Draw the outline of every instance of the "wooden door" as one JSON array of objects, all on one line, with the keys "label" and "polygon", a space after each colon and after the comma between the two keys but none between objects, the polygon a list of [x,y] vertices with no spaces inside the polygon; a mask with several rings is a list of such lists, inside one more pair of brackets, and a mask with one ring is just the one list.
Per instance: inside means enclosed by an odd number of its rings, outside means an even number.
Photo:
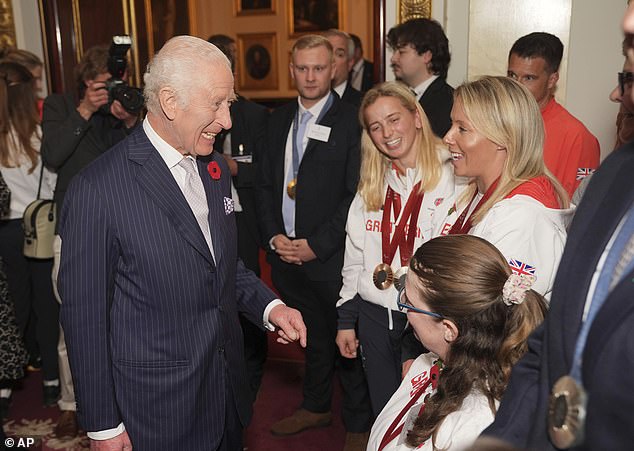
[{"label": "wooden door", "polygon": [[169,37],[180,34],[195,34],[191,19],[194,12],[194,0],[124,0],[114,1],[92,0],[40,0],[40,10],[43,28],[45,52],[48,62],[49,78],[52,92],[72,92],[77,88],[72,72],[85,50],[95,45],[110,44],[112,36],[125,34],[132,36],[132,46],[128,54],[129,81],[132,86],[141,86],[142,77],[150,57]]}]

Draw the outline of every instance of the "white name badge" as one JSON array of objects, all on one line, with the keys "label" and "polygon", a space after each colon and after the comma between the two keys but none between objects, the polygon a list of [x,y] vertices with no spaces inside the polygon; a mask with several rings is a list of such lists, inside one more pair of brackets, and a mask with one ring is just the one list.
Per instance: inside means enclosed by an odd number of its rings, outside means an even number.
[{"label": "white name badge", "polygon": [[313,124],[309,129],[307,133],[307,138],[315,139],[324,142],[328,142],[329,136],[331,131],[331,127],[324,126],[317,124]]},{"label": "white name badge", "polygon": [[232,156],[232,159],[237,162],[246,163],[252,163],[252,155],[234,155],[236,156]]}]

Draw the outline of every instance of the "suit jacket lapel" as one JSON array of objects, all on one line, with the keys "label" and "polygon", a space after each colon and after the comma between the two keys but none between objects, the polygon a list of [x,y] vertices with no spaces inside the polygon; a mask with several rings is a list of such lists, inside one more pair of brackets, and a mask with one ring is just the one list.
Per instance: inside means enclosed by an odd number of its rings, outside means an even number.
[{"label": "suit jacket lapel", "polygon": [[[225,240],[221,238],[227,234],[223,229],[225,222],[222,215],[226,215],[225,206],[225,197],[222,191],[222,184],[221,180],[213,180],[208,170],[208,166],[212,161],[219,165],[226,174],[228,174],[228,168],[220,164],[219,158],[224,158],[214,151],[210,158],[198,158],[197,161],[199,173],[206,193],[209,209],[208,219],[216,263],[217,265],[224,252]],[[223,177],[230,177],[230,175],[220,175]]]},{"label": "suit jacket lapel", "polygon": [[286,115],[283,122],[284,126],[280,130],[278,135],[279,139],[275,148],[279,153],[277,163],[274,168],[276,172],[274,180],[280,182],[279,189],[276,194],[276,199],[280,199],[281,203],[281,196],[286,184],[284,174],[285,169],[286,147],[288,136],[291,129],[294,118],[298,109],[297,101],[295,101],[292,108],[289,108],[285,111]]},{"label": "suit jacket lapel", "polygon": [[420,99],[421,103],[425,98],[430,96],[439,90],[439,89],[443,83],[443,79],[440,77],[438,77],[430,84],[421,97]]},{"label": "suit jacket lapel", "polygon": [[140,165],[137,175],[137,180],[140,186],[165,214],[181,236],[205,258],[213,265],[213,259],[204,237],[187,201],[161,156],[151,144],[140,126],[139,131],[134,134],[136,143],[130,146],[129,159]]},{"label": "suit jacket lapel", "polygon": [[[602,191],[589,192],[593,197],[584,198],[582,211],[580,213],[584,214],[583,226],[586,232],[581,239],[575,240],[575,249],[567,252],[571,255],[582,256],[574,261],[564,263],[571,264],[572,268],[567,268],[567,277],[576,276],[574,282],[568,282],[566,292],[560,292],[556,294],[571,297],[582,297],[587,294],[594,271],[587,268],[595,268],[606,246],[625,211],[629,208],[631,197],[634,193],[634,188],[625,194],[621,188],[628,185],[627,181],[631,178],[632,164],[623,164],[620,170],[612,179],[611,183],[604,185]],[[565,302],[563,314],[566,318],[570,318],[570,324],[575,326],[562,331],[567,364],[572,365],[575,344],[581,323],[585,302]],[[600,324],[609,301],[604,306],[598,314],[590,333]],[[615,193],[607,196],[606,192]],[[592,227],[592,223],[598,226]],[[588,214],[583,213],[584,209]]]},{"label": "suit jacket lapel", "polygon": [[[320,125],[327,127],[332,127],[336,121],[337,113],[339,105],[341,101],[337,95],[334,91],[332,94],[334,96],[332,105],[328,111],[324,115],[318,123]],[[308,141],[302,160],[303,161],[306,156],[310,154],[320,141],[310,138]]]},{"label": "suit jacket lapel", "polygon": [[625,274],[621,280],[610,293],[604,304],[599,311],[595,319],[590,328],[585,348],[583,352],[583,379],[588,382],[590,377],[597,374],[595,371],[596,365],[596,361],[601,358],[603,349],[610,338],[622,325],[624,321],[630,320],[634,309],[634,303],[632,299],[634,280],[634,270],[627,274]]}]

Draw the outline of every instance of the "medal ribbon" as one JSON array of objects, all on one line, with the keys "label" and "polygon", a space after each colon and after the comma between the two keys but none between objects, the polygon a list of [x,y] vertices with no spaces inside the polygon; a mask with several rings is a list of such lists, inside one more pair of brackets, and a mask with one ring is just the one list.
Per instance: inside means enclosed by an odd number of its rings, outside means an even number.
[{"label": "medal ribbon", "polygon": [[[438,364],[431,366],[429,379],[427,381],[415,394],[397,416],[388,428],[382,439],[378,448],[378,451],[382,451],[390,442],[400,435],[404,427],[404,423],[397,427],[397,426],[405,415],[418,400],[431,384],[433,389],[437,388],[438,381],[438,377],[440,373],[440,368]],[[419,417],[424,410],[425,405],[423,405],[418,413]]]},{"label": "medal ribbon", "polygon": [[[406,266],[408,261],[412,254],[414,241],[417,229],[417,222],[424,194],[419,192],[420,181],[414,187],[403,210],[400,221],[396,226],[392,240],[390,242],[390,231],[391,227],[390,218],[392,209],[394,205],[395,220],[398,215],[396,209],[400,209],[400,195],[396,194],[388,184],[384,207],[381,227],[382,237],[382,262],[390,266],[398,247],[400,251],[401,266]],[[409,219],[410,226],[406,237],[404,231]]]},{"label": "medal ribbon", "polygon": [[448,233],[448,235],[461,234],[467,234],[472,226],[472,217],[491,196],[498,184],[499,177],[487,190],[476,206],[469,218],[465,218],[472,204],[477,196],[478,192],[477,189],[468,205],[463,211]]},{"label": "medal ribbon", "polygon": [[[613,245],[608,252],[597,282],[590,306],[586,317],[581,327],[576,340],[572,367],[569,374],[582,386],[582,358],[590,329],[597,315],[612,289],[620,281],[622,277],[629,273],[634,265],[634,260],[627,252],[627,248],[631,243],[634,232],[634,203],[621,221],[619,231],[611,240]],[[619,263],[623,264],[617,273]],[[620,261],[623,257],[625,261]]]}]

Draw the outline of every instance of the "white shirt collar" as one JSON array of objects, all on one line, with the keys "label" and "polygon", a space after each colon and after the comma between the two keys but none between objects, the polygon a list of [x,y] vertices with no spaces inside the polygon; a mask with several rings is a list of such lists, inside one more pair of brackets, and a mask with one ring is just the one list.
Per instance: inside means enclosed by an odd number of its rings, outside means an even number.
[{"label": "white shirt collar", "polygon": [[364,63],[364,59],[362,58],[353,65],[352,71],[355,73],[357,72],[363,67]]},{"label": "white shirt collar", "polygon": [[332,89],[338,94],[339,98],[343,98],[343,94],[346,88],[348,83],[347,80],[343,80],[345,81]]},{"label": "white shirt collar", "polygon": [[432,76],[417,86],[413,88],[416,94],[418,100],[420,98],[428,88],[438,77],[438,75],[432,75]]},{"label": "white shirt collar", "polygon": [[143,128],[150,142],[156,149],[170,170],[182,160],[184,156],[169,144],[162,138],[158,134],[152,127],[147,117],[143,121]]},{"label": "white shirt collar", "polygon": [[313,118],[317,118],[319,116],[329,97],[329,96],[333,94],[329,93],[321,99],[313,106],[307,109],[302,105],[299,95],[298,100],[299,112],[300,114],[306,111],[310,112]]}]

